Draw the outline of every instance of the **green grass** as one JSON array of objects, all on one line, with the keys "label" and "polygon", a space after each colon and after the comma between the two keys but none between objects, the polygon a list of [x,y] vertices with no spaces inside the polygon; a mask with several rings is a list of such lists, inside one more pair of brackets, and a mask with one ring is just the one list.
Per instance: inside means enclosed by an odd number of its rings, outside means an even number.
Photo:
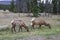
[{"label": "green grass", "polygon": [[10,28],[0,30],[0,40],[11,40],[22,39],[26,37],[33,36],[47,36],[52,35],[56,35],[60,34],[60,25],[59,25],[52,26],[52,29],[47,28],[49,27],[43,26],[42,25],[41,29],[37,29],[31,30],[30,28],[30,32],[25,32],[23,31],[24,32],[20,32],[12,33],[10,29]]}]

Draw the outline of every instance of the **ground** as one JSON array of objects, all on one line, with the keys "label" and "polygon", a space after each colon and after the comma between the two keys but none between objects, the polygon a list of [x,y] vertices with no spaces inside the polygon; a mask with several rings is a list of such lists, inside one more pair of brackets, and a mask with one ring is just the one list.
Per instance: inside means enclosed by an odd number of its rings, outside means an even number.
[{"label": "ground", "polygon": [[[27,17],[27,13],[21,13],[19,18],[19,13],[11,13],[11,12],[7,12],[7,13],[6,12],[2,12],[0,13],[0,28],[1,30],[0,30],[0,40],[60,40],[60,16],[57,15],[54,15],[51,17],[40,16],[40,17],[43,17],[45,19],[45,21],[51,24],[52,29],[47,28],[46,26],[42,26],[42,28],[41,29],[34,29],[34,30],[32,30],[30,29],[30,32],[27,32],[23,30],[23,32],[11,33],[11,29],[8,29],[11,28],[11,20],[16,18],[16,19],[22,19],[26,23],[27,26],[29,26],[29,28],[30,28],[30,23],[31,23],[31,20],[33,17],[30,17],[29,16]],[[5,29],[6,27],[7,29]],[[8,28],[8,27],[10,27]]]}]

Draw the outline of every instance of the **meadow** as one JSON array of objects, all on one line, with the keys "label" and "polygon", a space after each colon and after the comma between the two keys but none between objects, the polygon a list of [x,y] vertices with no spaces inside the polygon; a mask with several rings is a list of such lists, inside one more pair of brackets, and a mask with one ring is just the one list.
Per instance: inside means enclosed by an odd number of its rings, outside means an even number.
[{"label": "meadow", "polygon": [[[43,26],[39,29],[38,30],[38,26],[34,27],[36,28],[31,30],[30,21],[33,17],[26,17],[27,14],[25,13],[26,14],[21,13],[23,14],[19,14],[22,16],[18,17],[18,12],[17,14],[15,13],[5,13],[1,12],[0,15],[0,25],[3,25],[1,26],[0,26],[0,40],[21,40],[28,37],[39,36],[47,37],[46,38],[46,40],[50,39],[49,38],[49,36],[54,35],[52,36],[58,35],[60,35],[60,17],[56,17],[57,15],[56,16],[48,17],[44,17],[46,21],[50,23],[52,28],[51,29],[47,28],[49,27]],[[23,32],[17,32],[12,33],[11,30],[11,23],[10,23],[13,18],[18,18],[23,20],[26,24],[27,25],[28,25],[30,31],[28,32],[27,33],[23,27]],[[1,27],[4,25],[7,25],[6,29],[5,27]],[[18,27],[15,29],[18,31]],[[25,16],[24,17],[24,15],[25,15]],[[59,37],[60,37],[60,36],[59,36]]]}]

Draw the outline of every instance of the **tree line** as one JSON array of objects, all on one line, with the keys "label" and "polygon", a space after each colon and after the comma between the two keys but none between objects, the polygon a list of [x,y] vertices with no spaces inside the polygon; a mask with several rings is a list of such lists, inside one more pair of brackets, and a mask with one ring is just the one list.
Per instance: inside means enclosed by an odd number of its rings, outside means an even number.
[{"label": "tree line", "polygon": [[[39,3],[39,6],[37,6],[37,0],[31,0],[30,4],[28,1],[27,4],[28,7],[27,8],[28,8],[28,12],[30,12],[33,13],[33,16],[38,16],[39,15],[39,13],[41,13],[45,11],[45,8],[47,8],[45,7],[43,2],[42,3]],[[59,11],[59,8],[60,8],[60,1],[57,1],[57,0],[52,0],[52,3],[51,4],[52,4],[52,8],[51,8],[52,9],[52,12],[51,12],[52,14],[56,14],[59,13],[60,11]],[[11,12],[19,12],[16,10],[17,8],[16,8],[16,5],[14,5],[14,0],[11,1],[11,5],[0,5],[0,9],[3,9],[3,10],[8,9],[9,11],[11,11]],[[59,5],[59,8],[58,8]],[[57,4],[58,3],[58,4]],[[57,5],[58,5],[58,6]],[[57,8],[58,8],[58,9]],[[58,11],[57,10],[58,10]],[[58,11],[59,11],[59,12]]]}]

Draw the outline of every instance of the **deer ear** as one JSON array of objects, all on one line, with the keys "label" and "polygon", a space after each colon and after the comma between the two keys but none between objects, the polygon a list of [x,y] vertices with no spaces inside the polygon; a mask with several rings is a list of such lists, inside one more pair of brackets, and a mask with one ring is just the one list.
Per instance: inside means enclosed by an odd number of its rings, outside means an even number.
[{"label": "deer ear", "polygon": [[10,22],[13,23],[15,21],[13,20]]},{"label": "deer ear", "polygon": [[36,19],[34,18],[33,17],[31,21],[34,21]]}]

